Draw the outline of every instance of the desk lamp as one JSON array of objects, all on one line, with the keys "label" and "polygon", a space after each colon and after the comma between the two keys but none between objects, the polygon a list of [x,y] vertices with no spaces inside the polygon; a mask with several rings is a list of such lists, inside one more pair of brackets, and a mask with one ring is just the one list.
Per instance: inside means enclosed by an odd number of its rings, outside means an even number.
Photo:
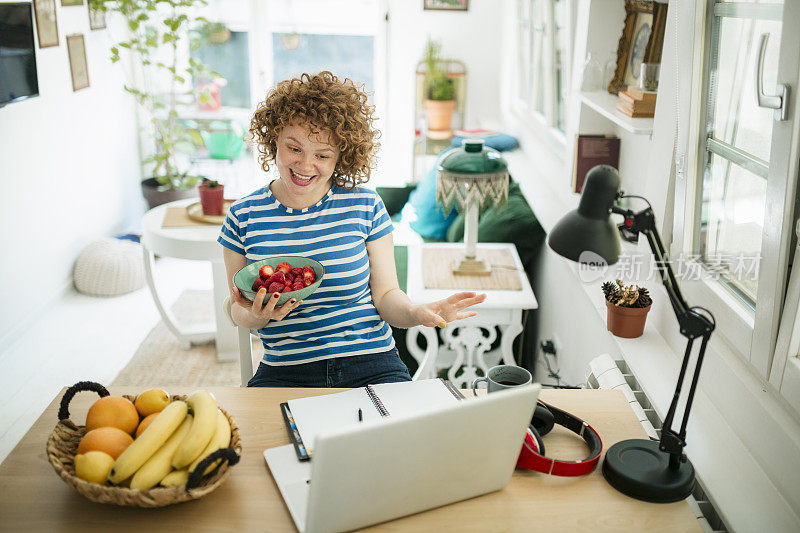
[{"label": "desk lamp", "polygon": [[455,205],[459,211],[466,211],[465,219],[464,240],[466,247],[464,256],[452,266],[453,274],[486,276],[491,274],[491,267],[475,255],[478,235],[478,215],[493,204],[506,205],[508,190],[508,173],[507,164],[498,151],[485,147],[483,139],[465,139],[462,143],[462,147],[452,149],[442,155],[437,170],[437,204],[441,205],[446,217]]},{"label": "desk lamp", "polygon": [[[548,244],[557,253],[573,261],[586,263],[599,255],[609,264],[617,263],[620,251],[618,231],[611,219],[611,213],[622,215],[626,227],[632,232],[645,235],[656,260],[656,264],[683,336],[687,338],[687,344],[673,398],[664,421],[660,440],[629,439],[615,444],[607,451],[602,470],[607,481],[620,492],[644,501],[667,503],[682,500],[691,494],[695,483],[694,467],[683,453],[686,442],[686,426],[707,344],[715,326],[713,315],[702,307],[689,307],[682,296],[668,258],[667,252],[657,231],[652,207],[636,212],[613,205],[617,198],[637,198],[646,201],[643,197],[622,195],[619,190],[620,180],[616,169],[605,164],[590,169],[577,209],[564,216],[550,232]],[[689,362],[693,343],[697,337],[702,339],[679,431],[675,431],[672,426],[682,386]]]}]

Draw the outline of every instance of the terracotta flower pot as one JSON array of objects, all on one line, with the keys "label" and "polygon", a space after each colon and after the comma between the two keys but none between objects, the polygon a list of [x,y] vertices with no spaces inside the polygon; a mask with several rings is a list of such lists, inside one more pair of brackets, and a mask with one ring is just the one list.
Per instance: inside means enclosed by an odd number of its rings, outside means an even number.
[{"label": "terracotta flower pot", "polygon": [[456,106],[455,100],[442,101],[426,100],[424,103],[428,125],[428,130],[433,131],[449,131],[451,128],[452,116]]},{"label": "terracotta flower pot", "polygon": [[209,187],[207,182],[203,182],[198,188],[202,210],[204,215],[223,215],[224,195],[224,185],[220,184],[215,187]]},{"label": "terracotta flower pot", "polygon": [[645,327],[646,317],[652,305],[642,308],[631,308],[618,306],[606,300],[607,312],[607,329],[616,336],[624,338],[635,338],[641,336]]}]

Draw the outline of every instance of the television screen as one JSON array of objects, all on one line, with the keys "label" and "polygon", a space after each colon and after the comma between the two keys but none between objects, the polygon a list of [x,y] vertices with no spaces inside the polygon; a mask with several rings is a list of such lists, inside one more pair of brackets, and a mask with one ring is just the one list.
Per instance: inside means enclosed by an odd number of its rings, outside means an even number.
[{"label": "television screen", "polygon": [[0,106],[33,96],[38,96],[39,92],[33,32],[32,10],[30,1],[22,3],[0,3]]}]

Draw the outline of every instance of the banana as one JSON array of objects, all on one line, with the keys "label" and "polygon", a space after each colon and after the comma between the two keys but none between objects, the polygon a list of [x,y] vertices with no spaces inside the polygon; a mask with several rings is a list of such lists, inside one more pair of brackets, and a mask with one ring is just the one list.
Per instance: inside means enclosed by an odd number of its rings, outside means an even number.
[{"label": "banana", "polygon": [[133,443],[124,450],[114,463],[108,477],[108,481],[113,485],[117,485],[135,473],[167,440],[170,436],[186,418],[188,407],[185,401],[173,401],[164,409]]},{"label": "banana", "polygon": [[[227,448],[231,440],[231,430],[229,422],[226,416],[218,408],[217,413],[216,430],[214,436],[206,447],[192,464],[188,468],[189,472],[192,472],[200,462],[213,452],[221,448]],[[205,469],[203,475],[210,473],[221,461],[221,459],[214,462]]]},{"label": "banana", "polygon": [[173,470],[166,476],[161,480],[160,485],[167,487],[181,486],[186,484],[188,480],[189,473],[188,469],[181,469],[179,470]]},{"label": "banana", "polygon": [[184,438],[176,450],[171,462],[172,468],[181,469],[188,466],[198,457],[208,444],[214,435],[216,429],[217,403],[211,394],[201,389],[189,396],[186,402],[193,412],[194,418],[190,431]]},{"label": "banana", "polygon": [[147,490],[159,483],[162,479],[173,470],[170,463],[173,455],[178,446],[191,428],[193,418],[192,415],[187,414],[183,422],[172,434],[167,440],[136,472],[132,477],[130,487],[134,489]]}]

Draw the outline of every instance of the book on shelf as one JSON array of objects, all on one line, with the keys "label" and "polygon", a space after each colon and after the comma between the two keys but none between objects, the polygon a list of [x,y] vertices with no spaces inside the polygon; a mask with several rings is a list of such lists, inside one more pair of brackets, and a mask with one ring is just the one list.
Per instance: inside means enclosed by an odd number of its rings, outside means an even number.
[{"label": "book on shelf", "polygon": [[617,169],[619,165],[620,139],[612,135],[596,135],[578,134],[576,138],[573,164],[572,191],[576,193],[580,193],[589,170],[598,165],[609,165]]},{"label": "book on shelf", "polygon": [[650,112],[654,113],[655,109],[656,100],[643,100],[637,99],[625,91],[620,91],[618,94],[618,104],[634,112],[644,112],[642,113]]},{"label": "book on shelf", "polygon": [[651,101],[655,102],[657,95],[657,91],[645,91],[635,86],[629,85],[626,90],[627,94],[634,98],[638,100],[647,101]]},{"label": "book on shelf", "polygon": [[635,111],[631,109],[620,104],[618,104],[617,109],[628,116],[634,118],[654,118],[654,111]]}]

